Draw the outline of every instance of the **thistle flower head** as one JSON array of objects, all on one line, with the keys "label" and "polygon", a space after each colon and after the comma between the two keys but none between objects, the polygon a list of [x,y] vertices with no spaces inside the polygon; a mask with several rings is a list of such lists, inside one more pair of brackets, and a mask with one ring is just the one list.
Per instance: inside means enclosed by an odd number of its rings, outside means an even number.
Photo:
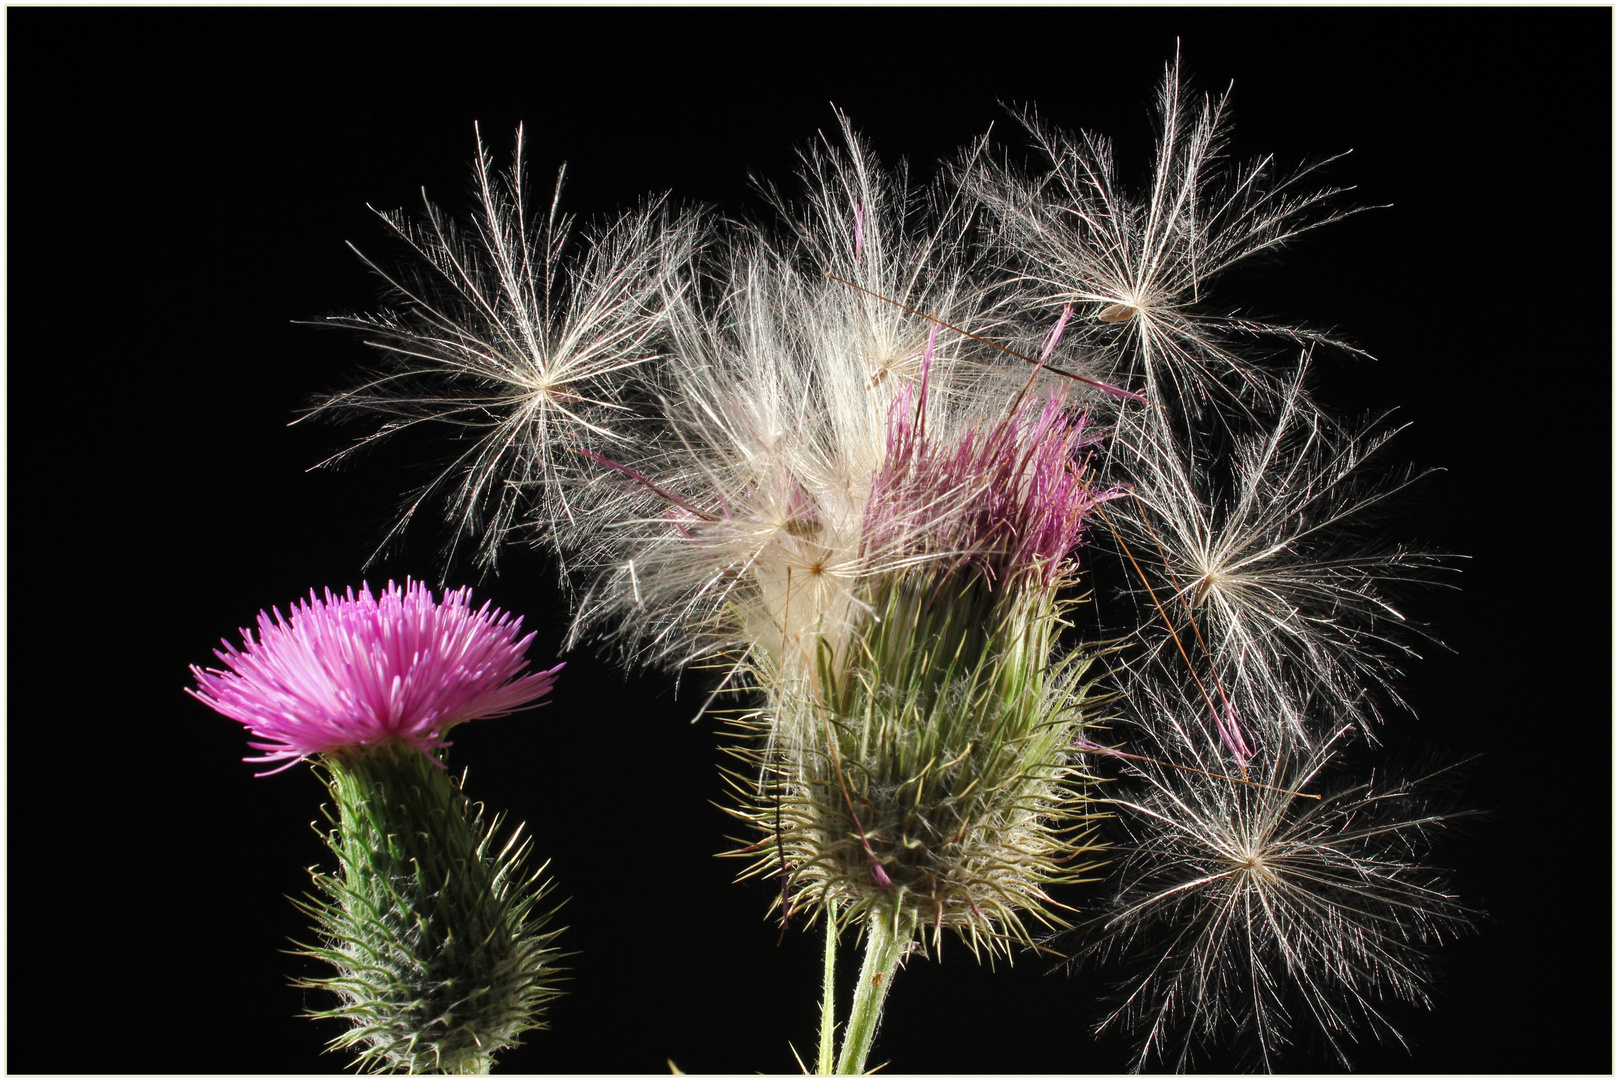
[{"label": "thistle flower head", "polygon": [[449,745],[444,736],[453,725],[469,720],[501,716],[532,705],[549,692],[560,665],[549,670],[525,674],[525,652],[534,635],[518,638],[522,621],[486,604],[474,611],[468,589],[446,591],[438,601],[424,584],[408,580],[403,590],[391,582],[378,597],[365,586],[336,598],[330,591],[294,605],[286,618],[277,610],[259,613],[257,638],[245,629],[240,650],[226,641],[216,654],[228,670],[192,668],[198,687],[187,691],[219,712],[243,723],[258,740],[248,744],[266,754],[245,759],[255,763],[287,762],[281,769],[312,755],[402,743],[426,752]]},{"label": "thistle flower head", "polygon": [[847,920],[871,914],[891,922],[902,939],[954,930],[978,949],[1028,939],[1017,914],[1051,919],[1045,887],[1085,872],[1073,859],[1089,848],[1079,774],[1069,764],[1069,740],[1097,696],[1086,681],[1087,655],[1058,659],[1059,605],[1054,600],[1089,511],[1103,497],[1084,476],[1084,424],[1058,395],[1042,404],[1021,398],[972,424],[961,410],[929,411],[929,380],[935,337],[931,335],[916,378],[890,405],[883,459],[867,482],[856,573],[849,584],[851,618],[841,635],[807,635],[789,670],[775,652],[760,651],[753,668],[768,693],[768,709],[743,725],[766,737],[747,756],[763,777],[740,815],[771,835],[754,870],[782,875],[789,905],[835,902]]}]

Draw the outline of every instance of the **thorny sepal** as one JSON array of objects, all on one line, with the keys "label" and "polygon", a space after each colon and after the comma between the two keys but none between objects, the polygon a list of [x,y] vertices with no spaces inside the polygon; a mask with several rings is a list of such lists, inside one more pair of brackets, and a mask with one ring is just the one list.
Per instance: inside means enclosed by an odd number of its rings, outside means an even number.
[{"label": "thorny sepal", "polygon": [[373,1072],[488,1073],[496,1052],[517,1044],[522,1033],[544,1027],[540,1013],[557,993],[559,953],[551,944],[559,931],[546,929],[556,910],[537,910],[552,884],[525,867],[531,844],[515,830],[501,847],[494,843],[503,821],[499,815],[486,823],[481,804],[470,803],[446,770],[420,750],[396,745],[348,750],[322,758],[324,778],[335,805],[325,812],[333,828],[322,836],[340,862],[337,874],[311,871],[319,895],[294,903],[313,919],[323,944],[299,947],[298,953],[331,963],[336,975],[298,980],[297,987],[330,990],[341,999],[337,1008],[310,1012],[310,1017],[347,1019],[351,1028],[331,1041],[331,1049],[355,1049],[358,1068]]},{"label": "thorny sepal", "polygon": [[[1021,588],[995,587],[981,574],[939,576],[921,569],[879,578],[868,591],[869,609],[840,668],[824,644],[814,687],[770,694],[769,710],[738,722],[758,743],[739,754],[760,770],[760,781],[733,777],[745,806],[734,812],[765,835],[742,853],[758,855],[750,873],[787,876],[788,910],[834,902],[845,925],[879,917],[915,930],[938,947],[943,929],[955,930],[974,949],[1009,953],[1013,943],[1030,944],[1020,911],[1047,925],[1062,925],[1045,890],[1052,883],[1081,880],[1096,864],[1076,862],[1093,844],[1083,772],[1071,763],[1072,742],[1099,702],[1088,654],[1052,662],[1062,622],[1050,590],[1031,583]],[[776,689],[780,682],[762,671],[761,684]]]}]

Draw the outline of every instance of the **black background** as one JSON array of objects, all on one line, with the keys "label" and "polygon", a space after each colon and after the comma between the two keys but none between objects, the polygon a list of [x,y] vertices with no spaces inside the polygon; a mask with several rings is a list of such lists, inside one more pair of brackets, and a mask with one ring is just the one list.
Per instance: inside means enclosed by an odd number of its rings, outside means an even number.
[{"label": "black background", "polygon": [[[1427,592],[1411,605],[1456,651],[1431,650],[1403,684],[1418,714],[1390,725],[1391,746],[1476,756],[1464,801],[1487,812],[1442,851],[1465,898],[1489,913],[1476,935],[1442,951],[1433,1012],[1395,1009],[1415,1052],[1368,1044],[1354,1056],[1364,1071],[1610,1072],[1609,404],[1610,400],[1610,12],[1606,10],[857,10],[140,11],[9,9],[8,1064],[12,1072],[332,1071],[343,1066],[287,981],[305,963],[278,952],[304,928],[289,902],[324,851],[311,829],[322,792],[306,768],[255,780],[240,729],[182,694],[189,663],[208,663],[219,638],[316,587],[356,585],[402,494],[441,450],[431,439],[382,449],[341,470],[305,472],[350,437],[334,426],[286,425],[313,395],[351,384],[365,355],[356,339],[292,322],[374,304],[377,285],[341,243],[385,248],[372,206],[467,205],[475,120],[499,153],[524,122],[537,186],[566,159],[568,208],[591,217],[663,190],[734,213],[753,209],[749,175],[791,185],[795,148],[831,126],[834,101],[888,160],[905,154],[920,174],[994,123],[1003,143],[1020,139],[1001,104],[1036,103],[1053,122],[1114,135],[1127,171],[1146,172],[1152,92],[1177,43],[1199,90],[1235,89],[1237,156],[1274,151],[1285,164],[1353,147],[1329,175],[1376,209],[1315,235],[1228,289],[1256,310],[1337,327],[1380,359],[1324,362],[1322,396],[1345,413],[1399,407],[1405,456],[1446,470],[1407,505],[1394,531],[1468,557],[1456,592]],[[578,651],[546,710],[458,730],[452,763],[471,766],[472,793],[530,823],[568,902],[573,978],[546,1031],[500,1061],[503,1072],[755,1071],[790,1071],[815,1038],[819,937],[765,921],[771,884],[731,882],[715,721],[688,723],[702,696]],[[874,1057],[898,1071],[1118,1072],[1128,1058],[1120,1039],[1093,1040],[1097,976],[1064,977],[1029,955],[993,972],[951,947],[901,974]],[[449,574],[538,628],[537,659],[555,655],[565,617],[551,570],[537,555],[513,550],[491,580],[460,563]],[[436,576],[441,535],[423,527],[364,577]],[[1329,1067],[1308,1049],[1287,1062],[1306,1070]]]}]

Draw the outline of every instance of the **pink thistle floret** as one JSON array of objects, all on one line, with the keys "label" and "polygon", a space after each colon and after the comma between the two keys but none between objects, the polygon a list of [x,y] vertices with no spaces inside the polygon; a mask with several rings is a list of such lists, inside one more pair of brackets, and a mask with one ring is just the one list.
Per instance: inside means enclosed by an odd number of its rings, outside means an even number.
[{"label": "pink thistle floret", "polygon": [[1024,400],[1002,419],[984,422],[955,440],[935,438],[924,430],[909,392],[898,397],[891,413],[885,461],[875,480],[866,520],[867,541],[873,548],[901,543],[909,547],[955,557],[1003,583],[1032,571],[1048,587],[1064,573],[1067,559],[1078,546],[1088,517],[1097,504],[1117,496],[1119,491],[1098,489],[1087,480],[1085,450],[1100,440],[1086,431],[1085,417],[1070,414],[1060,394],[1043,403]]},{"label": "pink thistle floret", "polygon": [[216,654],[229,670],[191,668],[199,686],[187,691],[222,714],[244,723],[259,740],[248,744],[265,755],[243,759],[253,763],[286,762],[282,769],[310,756],[353,747],[405,743],[427,752],[450,745],[444,737],[453,725],[470,720],[502,716],[540,703],[561,667],[525,674],[525,652],[535,634],[518,639],[522,621],[488,605],[472,610],[469,589],[446,591],[437,603],[429,587],[408,579],[403,591],[391,581],[378,598],[363,584],[357,597],[351,588],[340,598],[329,591],[293,606],[287,619],[277,610],[259,613],[257,641],[244,629],[240,651],[224,640]]}]

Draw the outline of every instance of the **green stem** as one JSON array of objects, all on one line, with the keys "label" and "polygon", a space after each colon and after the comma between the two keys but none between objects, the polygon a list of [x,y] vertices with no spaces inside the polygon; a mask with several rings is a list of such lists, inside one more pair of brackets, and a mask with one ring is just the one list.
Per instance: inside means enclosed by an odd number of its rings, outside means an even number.
[{"label": "green stem", "polygon": [[900,958],[911,938],[911,925],[896,925],[882,913],[875,911],[868,922],[863,963],[837,1065],[838,1075],[858,1075],[864,1073],[866,1060],[881,1017],[882,1010]]},{"label": "green stem", "polygon": [[834,1040],[836,1024],[835,995],[835,961],[837,937],[836,916],[837,912],[836,901],[829,899],[824,915],[826,926],[820,1040],[817,1064],[817,1075],[832,1075],[834,1061]]},{"label": "green stem", "polygon": [[452,1057],[440,1058],[438,1071],[447,1075],[490,1075],[494,1062],[493,1054],[471,1052],[466,1054]]}]

